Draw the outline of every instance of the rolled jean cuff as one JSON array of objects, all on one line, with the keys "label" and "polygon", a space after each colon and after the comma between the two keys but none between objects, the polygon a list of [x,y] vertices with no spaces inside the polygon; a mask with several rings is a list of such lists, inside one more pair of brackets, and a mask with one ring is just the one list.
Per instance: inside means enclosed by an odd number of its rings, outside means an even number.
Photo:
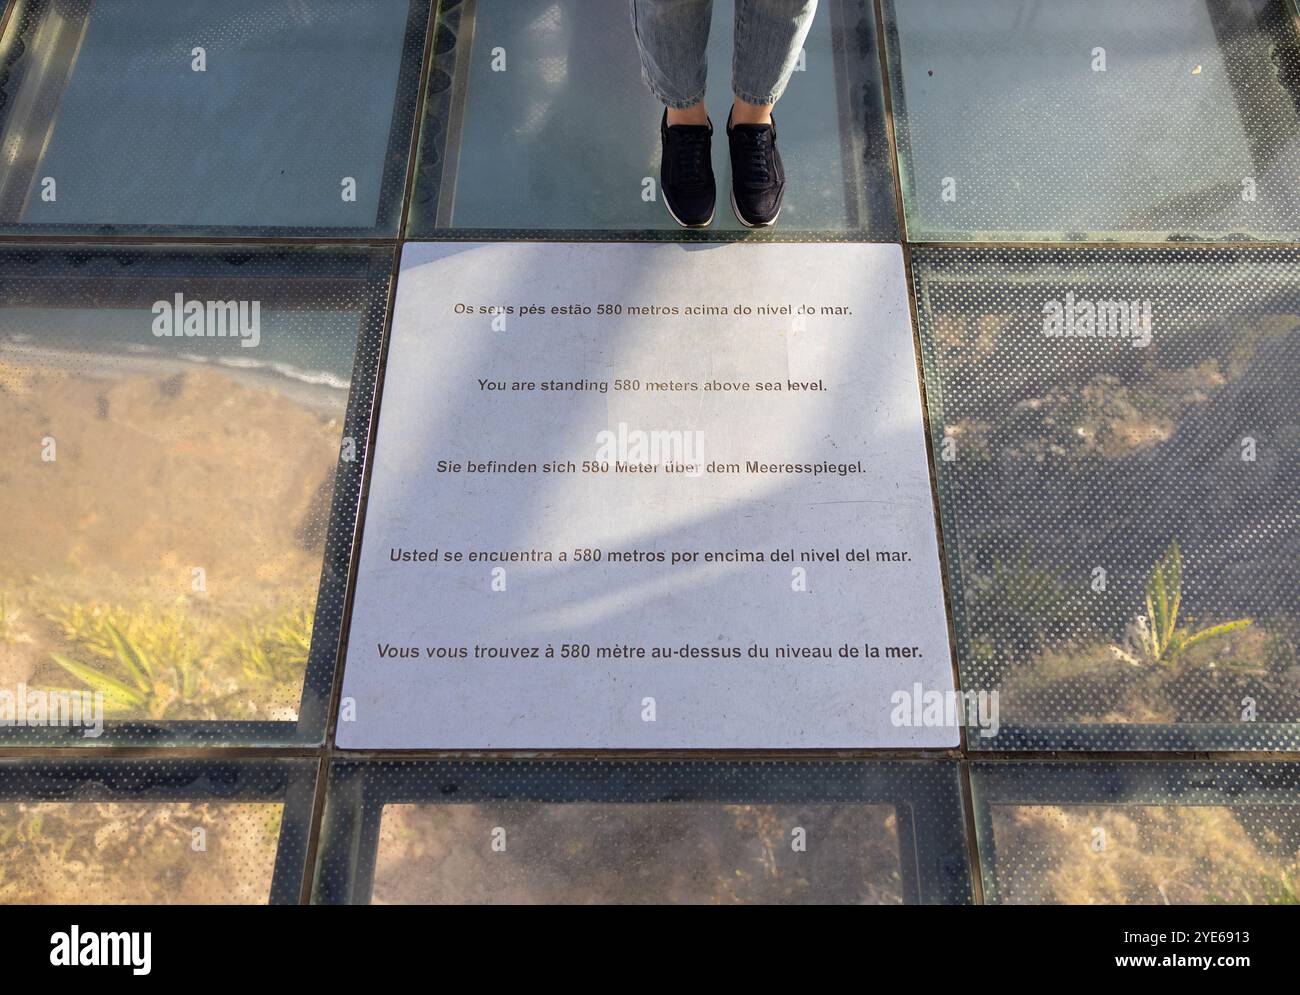
[{"label": "rolled jean cuff", "polygon": [[780,91],[763,95],[758,95],[742,89],[733,86],[733,95],[743,102],[755,105],[764,105],[775,104],[781,95]]}]

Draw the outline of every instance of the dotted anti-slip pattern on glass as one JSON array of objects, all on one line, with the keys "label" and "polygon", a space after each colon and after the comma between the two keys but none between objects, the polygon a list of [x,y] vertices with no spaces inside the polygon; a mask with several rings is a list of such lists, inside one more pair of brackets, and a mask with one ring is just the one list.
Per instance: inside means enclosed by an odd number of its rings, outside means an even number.
[{"label": "dotted anti-slip pattern on glass", "polygon": [[908,238],[914,241],[1088,241],[1243,240],[1296,241],[1300,233],[1300,40],[1293,0],[1049,0],[1033,3],[1011,0],[883,0],[892,108]]},{"label": "dotted anti-slip pattern on glass", "polygon": [[644,85],[629,3],[604,0],[560,0],[546,4],[495,0],[457,0],[440,4],[408,228],[411,238],[639,239],[685,241],[748,238],[791,240],[896,240],[896,201],[886,132],[874,3],[869,0],[821,0],[790,85],[775,116],[789,186],[779,226],[759,233],[746,231],[729,211],[730,170],[724,124],[732,97],[732,3],[714,3],[709,41],[708,102],[714,126],[713,165],[718,182],[718,212],[709,229],[682,231],[665,210],[658,187],[659,125],[663,107]]},{"label": "dotted anti-slip pattern on glass", "polygon": [[180,760],[0,760],[0,904],[292,904],[300,901],[318,761],[277,759],[216,762]]},{"label": "dotted anti-slip pattern on glass", "polygon": [[10,246],[0,252],[0,581],[0,743],[92,746],[161,743],[322,743],[343,615],[362,471],[367,449],[392,255],[389,248],[166,248]]},{"label": "dotted anti-slip pattern on glass", "polygon": [[1300,765],[1293,763],[1188,763],[1172,761],[1103,763],[991,762],[972,764],[971,777],[984,897],[986,904],[1295,905],[1300,899]]},{"label": "dotted anti-slip pattern on glass", "polygon": [[171,0],[164,4],[149,0],[16,0],[0,44],[0,231],[44,234],[397,235],[431,7],[429,0]]},{"label": "dotted anti-slip pattern on glass", "polygon": [[956,763],[942,761],[875,763],[834,762],[554,761],[480,762],[338,761],[330,769],[328,804],[322,827],[314,896],[317,903],[660,903],[693,904],[781,903],[962,904],[970,901],[969,857]]},{"label": "dotted anti-slip pattern on glass", "polygon": [[969,738],[972,750],[1296,750],[1300,744],[1300,517],[1300,278],[1300,254],[1292,250],[1147,249],[969,250],[918,248],[912,258],[951,600],[963,690],[999,694],[999,730]]}]

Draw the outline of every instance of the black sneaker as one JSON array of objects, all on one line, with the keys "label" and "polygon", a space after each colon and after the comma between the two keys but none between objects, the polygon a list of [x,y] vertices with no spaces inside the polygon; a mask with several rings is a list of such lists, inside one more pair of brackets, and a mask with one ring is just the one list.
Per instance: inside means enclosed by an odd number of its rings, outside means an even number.
[{"label": "black sneaker", "polygon": [[733,211],[740,222],[748,228],[768,227],[775,223],[782,207],[785,179],[774,124],[732,124],[729,114],[727,126],[732,171],[731,202]]},{"label": "black sneaker", "polygon": [[713,221],[716,197],[716,187],[711,158],[712,126],[682,125],[668,126],[666,108],[661,124],[661,186],[664,202],[670,214],[679,225],[689,228],[703,228]]}]

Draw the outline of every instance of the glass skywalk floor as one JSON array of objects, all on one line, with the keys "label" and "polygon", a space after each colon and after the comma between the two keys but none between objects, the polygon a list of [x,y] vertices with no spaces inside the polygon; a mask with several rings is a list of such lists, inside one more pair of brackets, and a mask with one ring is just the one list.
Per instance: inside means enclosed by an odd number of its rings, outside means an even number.
[{"label": "glass skywalk floor", "polygon": [[[434,237],[446,230],[501,233],[588,231],[590,237],[611,237],[616,233],[680,237],[681,231],[665,211],[657,190],[659,139],[653,123],[662,109],[644,86],[627,3],[580,0],[565,3],[455,4],[445,15],[426,111],[408,237]],[[800,180],[791,190],[776,235],[891,240],[897,237],[896,211],[885,128],[874,15],[868,2],[828,3],[813,24],[777,120],[787,171]],[[729,3],[715,3],[710,34],[710,80],[730,79],[733,16]],[[716,112],[713,164],[724,200],[729,176],[722,109]],[[744,230],[729,212],[719,211],[711,233],[720,238]]]},{"label": "glass skywalk floor", "polygon": [[[1300,13],[1292,0],[821,0],[787,95],[775,109],[790,192],[777,228],[748,233],[729,214],[726,141],[713,141],[721,205],[712,228],[684,233],[666,213],[658,186],[658,105],[643,87],[627,3],[608,0],[7,0],[0,32],[0,902],[553,902],[1188,903],[1295,902],[1300,872]],[[871,242],[907,276],[895,309],[921,378],[914,411],[880,410],[879,434],[913,417],[916,466],[930,470],[924,521],[941,551],[955,680],[998,711],[992,728],[963,728],[957,749],[736,750],[410,751],[344,751],[335,734],[360,706],[342,693],[358,559],[374,462],[411,463],[413,446],[375,447],[402,248],[414,242]],[[714,0],[709,105],[719,135],[730,95],[731,4]],[[489,308],[473,349],[504,349],[527,323]],[[761,326],[814,353],[818,326],[779,316]],[[106,705],[98,726],[45,708],[59,694]],[[460,333],[428,306],[419,334],[449,341]],[[583,296],[582,272],[525,275]],[[810,300],[813,281],[761,292]],[[734,352],[733,372],[758,363],[759,345]],[[597,343],[576,368],[604,377]],[[859,341],[893,306],[882,292]],[[448,415],[427,397],[430,432]]]},{"label": "glass skywalk floor", "polygon": [[1027,0],[885,0],[894,119],[909,238],[920,241],[1034,241],[1295,240],[1300,232],[1300,108],[1295,93],[1300,51],[1293,11],[1284,3],[1213,0],[1096,0],[1085,3],[1044,3]]}]

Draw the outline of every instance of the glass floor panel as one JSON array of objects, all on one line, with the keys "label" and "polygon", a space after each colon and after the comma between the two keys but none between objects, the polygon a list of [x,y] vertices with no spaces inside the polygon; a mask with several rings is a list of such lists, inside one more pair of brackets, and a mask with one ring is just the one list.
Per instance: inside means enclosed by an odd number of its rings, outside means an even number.
[{"label": "glass floor panel", "polygon": [[333,903],[623,903],[725,904],[760,903],[965,903],[971,899],[957,768],[953,763],[506,762],[494,763],[340,762],[332,766],[315,901]]},{"label": "glass floor panel", "polygon": [[1300,237],[1300,48],[1291,0],[979,0],[884,0],[894,122],[909,239],[923,241],[1136,241],[1250,239],[1293,241]]},{"label": "glass floor panel", "polygon": [[[732,4],[715,3],[711,28],[708,102],[714,122],[713,164],[718,183],[718,210],[711,229],[685,232],[668,214],[658,196],[660,105],[644,86],[627,2],[570,0],[525,4],[503,0],[469,0],[442,6],[408,233],[413,237],[446,237],[458,232],[514,234],[533,230],[549,238],[569,231],[589,240],[618,233],[645,238],[734,238],[747,234],[728,208],[730,170],[724,126],[731,99]],[[756,237],[890,240],[897,236],[896,207],[884,120],[873,4],[859,0],[821,0],[804,48],[803,70],[796,71],[775,115],[789,184],[779,226]]]},{"label": "glass floor panel", "polygon": [[1292,763],[1253,764],[1224,762],[1213,764],[1159,763],[985,763],[972,765],[971,776],[986,904],[1294,905],[1300,896],[1300,767]]},{"label": "glass floor panel", "polygon": [[316,760],[241,761],[221,763],[164,760],[83,762],[0,760],[0,904],[255,904],[297,902],[301,891],[311,805],[317,767]]},{"label": "glass floor panel", "polygon": [[429,10],[429,0],[313,0],[308,4],[293,0],[113,0],[35,0],[18,4],[0,43],[0,150],[6,167],[0,175],[0,229],[9,231],[169,233],[352,234],[397,233]]},{"label": "glass floor panel", "polygon": [[0,577],[0,742],[104,745],[115,742],[321,742],[337,649],[392,255],[390,249],[71,248],[0,248]]},{"label": "glass floor panel", "polygon": [[922,247],[912,253],[919,322],[962,688],[1000,693],[1000,730],[995,738],[971,737],[971,749],[1297,749],[1300,735],[1300,461],[1300,254],[1292,250],[950,250]]}]

